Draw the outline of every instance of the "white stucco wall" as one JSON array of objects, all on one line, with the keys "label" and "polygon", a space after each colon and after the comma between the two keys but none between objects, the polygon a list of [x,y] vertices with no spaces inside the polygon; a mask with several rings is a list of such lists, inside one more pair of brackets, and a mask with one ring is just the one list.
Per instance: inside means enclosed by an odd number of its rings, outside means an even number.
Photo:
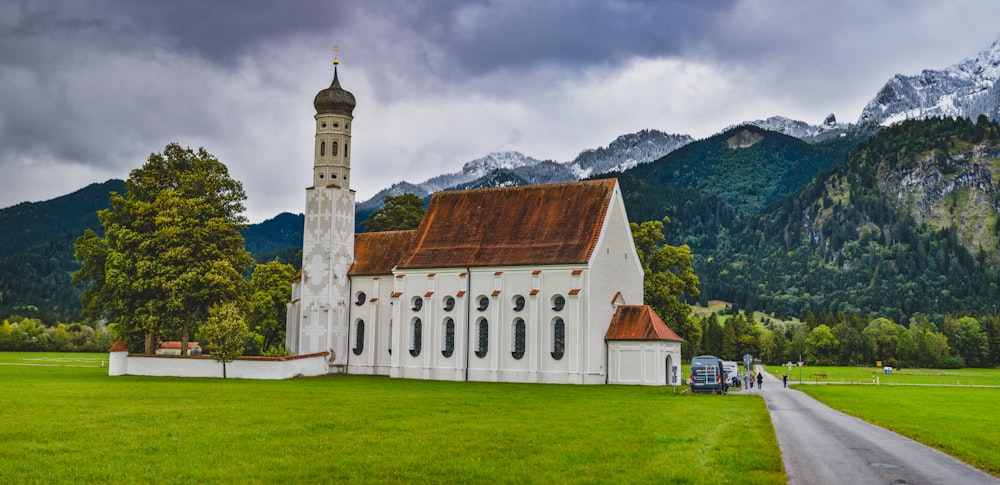
[{"label": "white stucco wall", "polygon": [[609,341],[608,346],[609,377],[608,382],[612,384],[649,385],[653,386],[674,385],[679,385],[681,382],[673,382],[674,376],[668,376],[669,371],[668,366],[680,366],[680,343],[665,341]]},{"label": "white stucco wall", "polygon": [[[223,378],[223,365],[208,357],[152,356],[126,356],[124,367],[115,362],[116,354],[125,354],[119,351],[111,355],[112,360],[109,364],[109,375],[128,375],[153,376]],[[287,358],[280,360],[240,359],[226,364],[227,378],[275,380],[328,374],[327,353],[320,353],[315,355]]]}]

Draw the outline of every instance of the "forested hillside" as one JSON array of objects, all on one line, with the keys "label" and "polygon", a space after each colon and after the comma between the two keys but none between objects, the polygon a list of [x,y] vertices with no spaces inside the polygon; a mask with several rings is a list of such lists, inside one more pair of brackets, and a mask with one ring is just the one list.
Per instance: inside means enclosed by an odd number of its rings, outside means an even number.
[{"label": "forested hillside", "polygon": [[762,310],[782,316],[802,316],[810,312],[855,312],[885,316],[904,323],[919,312],[939,321],[942,314],[995,314],[999,313],[997,211],[1000,206],[996,178],[1000,171],[1000,138],[997,125],[982,118],[975,123],[968,120],[934,119],[907,122],[888,128],[853,151],[844,164],[751,217],[745,217],[731,226],[720,226],[718,236],[703,246],[695,265],[702,282],[702,296],[733,301],[741,308]]}]

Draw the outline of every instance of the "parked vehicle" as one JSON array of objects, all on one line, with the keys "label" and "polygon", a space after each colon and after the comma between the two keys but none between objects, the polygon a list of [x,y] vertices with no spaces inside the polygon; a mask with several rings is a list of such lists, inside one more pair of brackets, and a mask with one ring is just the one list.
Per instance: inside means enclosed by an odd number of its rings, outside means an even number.
[{"label": "parked vehicle", "polygon": [[725,378],[722,361],[718,358],[714,356],[705,355],[692,358],[690,369],[690,374],[691,391],[697,393],[706,393],[710,392],[721,393],[726,389]]}]

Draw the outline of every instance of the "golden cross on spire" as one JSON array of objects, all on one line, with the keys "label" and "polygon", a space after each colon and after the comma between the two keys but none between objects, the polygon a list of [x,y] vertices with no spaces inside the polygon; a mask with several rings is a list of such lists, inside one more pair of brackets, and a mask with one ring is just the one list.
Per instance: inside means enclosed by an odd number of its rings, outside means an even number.
[{"label": "golden cross on spire", "polygon": [[335,57],[333,61],[333,63],[335,66],[339,64],[339,60],[338,60],[337,56],[339,52],[339,45],[335,44],[333,48],[335,53]]}]

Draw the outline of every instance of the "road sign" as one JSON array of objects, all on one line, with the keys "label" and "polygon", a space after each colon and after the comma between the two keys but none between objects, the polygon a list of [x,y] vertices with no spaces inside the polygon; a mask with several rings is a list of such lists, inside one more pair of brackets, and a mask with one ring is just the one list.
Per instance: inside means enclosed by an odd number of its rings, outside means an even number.
[{"label": "road sign", "polygon": [[753,356],[748,353],[743,356],[743,361],[745,365],[745,369],[750,370],[753,360]]}]

